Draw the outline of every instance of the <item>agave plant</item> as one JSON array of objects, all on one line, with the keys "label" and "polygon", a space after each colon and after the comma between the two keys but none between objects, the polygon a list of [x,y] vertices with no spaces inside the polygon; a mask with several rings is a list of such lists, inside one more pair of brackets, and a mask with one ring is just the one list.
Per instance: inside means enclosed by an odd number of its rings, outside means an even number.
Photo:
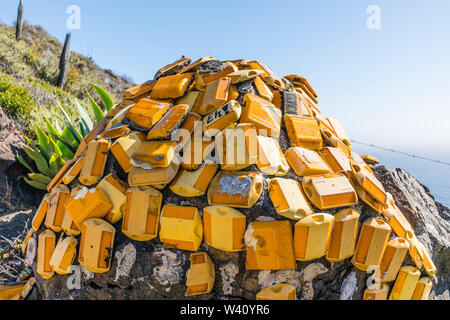
[{"label": "agave plant", "polygon": [[[47,186],[65,163],[73,158],[82,139],[92,131],[94,123],[76,98],[74,104],[77,110],[79,129],[78,129],[67,113],[64,107],[58,102],[58,106],[64,117],[65,128],[62,130],[58,120],[56,118],[54,127],[48,118],[43,117],[46,124],[47,133],[36,125],[34,131],[38,140],[38,147],[35,147],[33,141],[27,137],[28,146],[22,147],[29,158],[34,161],[36,169],[31,165],[21,156],[17,154],[16,156],[19,162],[27,168],[30,172],[24,179],[29,185],[37,189],[43,190],[47,190]],[[99,96],[107,112],[113,107],[114,103],[109,94],[101,88],[93,84],[90,84]],[[103,119],[105,113],[86,90],[94,116],[96,124]]]}]

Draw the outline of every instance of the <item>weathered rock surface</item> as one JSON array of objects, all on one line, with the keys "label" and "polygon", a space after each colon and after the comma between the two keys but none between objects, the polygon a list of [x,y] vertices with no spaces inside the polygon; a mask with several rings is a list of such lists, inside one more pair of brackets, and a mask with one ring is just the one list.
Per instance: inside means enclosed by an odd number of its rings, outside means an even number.
[{"label": "weathered rock surface", "polygon": [[[65,276],[55,275],[51,280],[45,280],[36,275],[39,294],[34,296],[46,299],[184,299],[186,272],[189,267],[189,252],[165,248],[157,239],[147,242],[137,242],[128,238],[120,232],[121,226],[120,222],[115,225],[117,230],[111,270],[104,274],[94,274],[83,269],[77,263],[73,273]],[[253,271],[245,270],[245,252],[235,253],[228,253],[217,250],[203,243],[199,250],[208,252],[215,264],[216,279],[213,291],[209,294],[188,298],[192,299],[254,299],[257,292],[267,286],[282,283],[295,285],[298,299],[340,299],[344,300],[361,299],[370,274],[355,269],[348,259],[338,263],[330,263],[323,258],[308,262],[298,262],[298,270],[270,271]],[[433,256],[438,272],[433,281],[434,286],[430,299],[449,299],[449,238],[450,232],[449,209],[435,202],[428,189],[402,169],[389,170],[384,167],[379,167],[374,171],[389,193],[393,194],[399,207],[411,223],[420,239]],[[268,199],[263,199],[252,209],[243,211],[251,221],[263,219],[279,219],[266,208]],[[361,222],[378,214],[365,205],[359,205],[355,208],[361,211]],[[181,204],[187,205],[206,204],[205,199],[185,199]],[[166,203],[178,201],[170,191],[164,194]],[[413,264],[410,259],[406,259],[405,264]],[[338,210],[329,210],[332,214]]]}]

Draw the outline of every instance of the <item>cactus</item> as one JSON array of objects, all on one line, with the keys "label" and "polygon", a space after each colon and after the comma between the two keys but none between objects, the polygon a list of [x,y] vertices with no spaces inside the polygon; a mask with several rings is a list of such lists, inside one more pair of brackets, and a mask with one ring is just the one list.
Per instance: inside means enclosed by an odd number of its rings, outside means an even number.
[{"label": "cactus", "polygon": [[[74,102],[78,116],[79,129],[77,129],[74,123],[68,115],[66,111],[66,107],[59,104],[58,106],[64,117],[66,127],[62,130],[56,118],[54,127],[51,121],[44,117],[47,133],[41,128],[36,125],[34,131],[38,140],[37,148],[31,139],[25,137],[28,143],[23,149],[29,158],[34,161],[36,170],[20,155],[16,155],[17,160],[30,171],[24,179],[27,184],[37,189],[46,190],[48,184],[66,162],[72,159],[82,139],[93,129],[94,125],[88,114],[76,98]],[[96,91],[107,111],[111,109],[114,103],[109,94],[98,86],[91,84],[92,88]],[[104,112],[87,91],[96,122],[101,121],[104,116]]]}]

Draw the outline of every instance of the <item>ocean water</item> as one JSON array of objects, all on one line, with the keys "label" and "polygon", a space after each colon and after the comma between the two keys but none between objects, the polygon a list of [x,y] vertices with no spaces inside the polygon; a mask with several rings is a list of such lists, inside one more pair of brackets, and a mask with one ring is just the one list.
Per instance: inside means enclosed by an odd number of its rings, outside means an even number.
[{"label": "ocean water", "polygon": [[[413,176],[421,183],[429,188],[436,201],[450,207],[450,166],[429,161],[410,157],[404,155],[391,152],[368,146],[356,144],[352,144],[352,149],[361,155],[368,154],[375,156],[380,160],[380,163],[388,168],[400,168],[404,169]],[[443,161],[447,160],[437,155],[431,158]]]}]

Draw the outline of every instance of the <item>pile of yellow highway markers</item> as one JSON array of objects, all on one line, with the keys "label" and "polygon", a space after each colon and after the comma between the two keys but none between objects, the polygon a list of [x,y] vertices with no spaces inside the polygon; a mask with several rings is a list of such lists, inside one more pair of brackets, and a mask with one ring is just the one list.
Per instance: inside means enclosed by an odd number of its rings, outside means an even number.
[{"label": "pile of yellow highway markers", "polygon": [[[317,94],[302,75],[290,75],[280,78],[261,62],[248,60],[220,61],[212,57],[205,57],[193,62],[185,57],[160,69],[153,80],[126,90],[121,104],[114,107],[82,142],[73,160],[68,162],[49,185],[48,190],[35,216],[27,239],[37,235],[37,272],[45,279],[68,272],[78,253],[77,262],[96,274],[110,270],[116,228],[135,241],[159,241],[168,248],[191,251],[190,268],[187,274],[186,296],[209,293],[213,289],[215,276],[214,263],[207,253],[197,251],[203,241],[216,249],[231,252],[245,251],[247,270],[297,270],[296,261],[309,261],[323,257],[334,263],[348,258],[356,268],[366,271],[375,268],[379,284],[365,289],[364,300],[387,300],[389,287],[384,283],[396,280],[388,299],[427,299],[431,289],[431,279],[420,276],[422,268],[430,276],[436,275],[436,268],[408,222],[371,170],[378,161],[370,156],[361,157],[352,151],[350,140],[339,120],[322,115],[317,106]],[[260,214],[276,216],[275,221],[251,221],[240,211],[255,205],[264,191],[268,191],[274,211]],[[295,288],[286,283],[263,289],[256,299],[296,299]],[[206,197],[202,207],[165,204],[163,189],[182,197]],[[361,200],[379,213],[380,217],[362,221],[358,236],[359,212],[354,208]],[[105,175],[105,164],[113,156],[128,177],[122,181],[114,171]],[[408,251],[416,266],[401,266]],[[279,138],[283,133],[289,146],[282,149]],[[295,179],[283,178],[293,169]],[[342,208],[334,215],[323,210]]]}]

